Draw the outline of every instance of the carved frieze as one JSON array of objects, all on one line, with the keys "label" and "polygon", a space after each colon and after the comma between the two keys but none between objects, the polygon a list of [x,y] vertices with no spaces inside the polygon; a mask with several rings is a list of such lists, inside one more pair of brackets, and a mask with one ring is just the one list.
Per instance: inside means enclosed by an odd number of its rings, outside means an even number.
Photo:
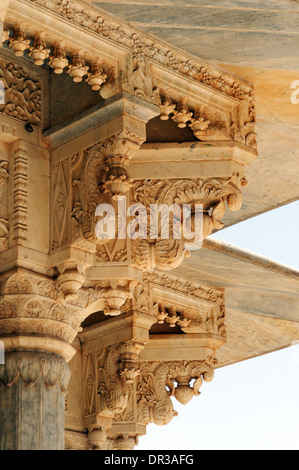
[{"label": "carved frieze", "polygon": [[[173,119],[180,128],[189,126],[199,140],[238,140],[251,147],[256,148],[255,134],[254,130],[255,116],[253,89],[250,85],[218,69],[211,64],[204,63],[172,48],[168,45],[121,22],[99,10],[78,0],[74,3],[67,0],[49,2],[45,0],[30,0],[28,7],[34,8],[34,4],[43,6],[53,13],[57,13],[68,22],[68,27],[75,24],[82,27],[86,33],[97,33],[106,50],[107,40],[112,48],[102,56],[100,48],[97,55],[94,51],[82,50],[82,44],[76,46],[74,42],[65,40],[59,32],[55,35],[43,25],[42,30],[34,28],[28,33],[20,28],[20,24],[27,26],[21,17],[15,21],[9,18],[8,28],[11,32],[10,36],[6,35],[4,39],[15,54],[21,56],[27,50],[36,65],[43,65],[46,59],[56,75],[67,72],[74,81],[80,82],[84,79],[95,91],[99,91],[104,99],[124,91],[161,107],[161,119]],[[15,109],[11,105],[5,110],[15,115],[19,108]],[[213,92],[217,92],[217,100],[213,100],[213,105],[209,102]],[[123,60],[124,46],[126,51],[126,60]]]},{"label": "carved frieze", "polygon": [[42,93],[40,76],[31,69],[23,65],[20,65],[8,59],[0,57],[0,78],[5,88],[5,104],[0,104],[0,112],[6,115],[38,127],[41,127],[42,123]]}]

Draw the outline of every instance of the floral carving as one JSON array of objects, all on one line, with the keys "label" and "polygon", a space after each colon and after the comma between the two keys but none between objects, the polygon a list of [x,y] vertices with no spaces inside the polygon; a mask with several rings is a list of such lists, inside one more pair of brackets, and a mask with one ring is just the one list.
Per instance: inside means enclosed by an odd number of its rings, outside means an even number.
[{"label": "floral carving", "polygon": [[10,301],[4,300],[3,299],[0,303],[0,319],[15,318],[17,317],[18,311],[16,304]]},{"label": "floral carving", "polygon": [[135,69],[129,76],[127,80],[123,84],[123,90],[131,93],[140,98],[151,102],[159,105],[161,101],[159,91],[156,89],[154,90],[152,81],[148,72],[147,74],[147,66],[146,62],[143,57],[136,61]]},{"label": "floral carving", "polygon": [[[178,180],[147,180],[135,182],[133,189],[133,204],[142,204],[146,209],[149,217],[151,204],[161,205],[165,204],[169,207],[175,204],[182,208],[184,204],[201,204],[203,209],[202,220],[203,239],[212,233],[214,229],[219,229],[224,227],[222,220],[227,208],[233,211],[239,210],[242,204],[242,194],[240,187],[246,186],[246,179],[235,173],[231,178],[212,178],[208,180],[193,179]],[[132,256],[137,267],[147,271],[156,267],[163,270],[170,270],[179,266],[189,254],[185,247],[185,239],[174,239],[174,220],[170,228],[169,239],[164,239],[150,240],[150,232],[146,239],[132,236]],[[190,223],[192,228],[196,214],[192,213]],[[162,222],[161,234],[163,229],[163,223],[169,222],[168,218]]]},{"label": "floral carving", "polygon": [[32,292],[32,285],[28,277],[22,274],[16,273],[11,276],[6,282],[3,289],[4,293],[11,294],[27,294]]},{"label": "floral carving", "polygon": [[98,392],[100,399],[100,412],[110,412],[110,415],[116,415],[122,412],[126,409],[128,402],[128,392],[125,378],[119,374],[119,350],[122,345],[117,345],[108,346],[105,356],[103,366],[99,369],[100,373]]}]

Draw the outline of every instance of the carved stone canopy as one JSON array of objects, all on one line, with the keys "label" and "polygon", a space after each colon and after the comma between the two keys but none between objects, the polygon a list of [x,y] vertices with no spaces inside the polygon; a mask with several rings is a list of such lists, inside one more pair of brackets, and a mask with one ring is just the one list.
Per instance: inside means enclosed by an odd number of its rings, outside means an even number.
[{"label": "carved stone canopy", "polygon": [[[4,85],[4,103],[0,105],[0,223],[0,337],[9,353],[21,350],[54,354],[72,364],[73,374],[66,406],[68,429],[89,436],[85,447],[95,449],[128,449],[134,447],[149,423],[166,424],[176,415],[171,398],[185,404],[200,393],[201,383],[211,381],[217,364],[216,352],[227,342],[224,289],[171,273],[181,266],[196,246],[193,239],[176,236],[176,227],[187,205],[190,209],[185,221],[189,228],[194,228],[199,214],[203,240],[215,230],[222,228],[225,211],[238,211],[242,204],[242,194],[246,186],[245,168],[256,156],[254,96],[251,85],[210,64],[190,56],[80,0],[11,0],[6,16],[0,60],[0,78]],[[158,219],[156,237],[148,223],[153,205],[171,209],[173,217],[168,226],[168,237],[163,236],[166,218]],[[114,230],[100,231],[101,206],[110,220],[123,222]],[[144,220],[137,219],[144,210]]]}]

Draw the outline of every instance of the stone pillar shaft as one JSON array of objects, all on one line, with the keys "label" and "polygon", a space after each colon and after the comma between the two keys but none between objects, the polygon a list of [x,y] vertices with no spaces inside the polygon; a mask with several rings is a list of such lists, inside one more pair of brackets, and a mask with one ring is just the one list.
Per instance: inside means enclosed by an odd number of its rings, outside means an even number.
[{"label": "stone pillar shaft", "polygon": [[65,362],[60,356],[48,353],[27,351],[14,351],[6,354],[5,365],[0,365],[0,450],[64,450],[65,406],[65,394],[70,376],[69,368]]}]

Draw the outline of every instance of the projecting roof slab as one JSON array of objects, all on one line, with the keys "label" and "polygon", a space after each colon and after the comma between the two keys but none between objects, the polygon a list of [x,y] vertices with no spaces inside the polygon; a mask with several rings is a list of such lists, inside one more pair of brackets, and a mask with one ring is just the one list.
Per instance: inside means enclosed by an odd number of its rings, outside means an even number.
[{"label": "projecting roof slab", "polygon": [[299,271],[266,258],[214,239],[208,238],[202,249],[192,253],[192,255],[176,272],[181,274],[185,277],[200,280],[208,285],[225,288],[227,343],[221,347],[217,354],[219,367],[241,361],[287,347],[298,341],[299,329]]}]

